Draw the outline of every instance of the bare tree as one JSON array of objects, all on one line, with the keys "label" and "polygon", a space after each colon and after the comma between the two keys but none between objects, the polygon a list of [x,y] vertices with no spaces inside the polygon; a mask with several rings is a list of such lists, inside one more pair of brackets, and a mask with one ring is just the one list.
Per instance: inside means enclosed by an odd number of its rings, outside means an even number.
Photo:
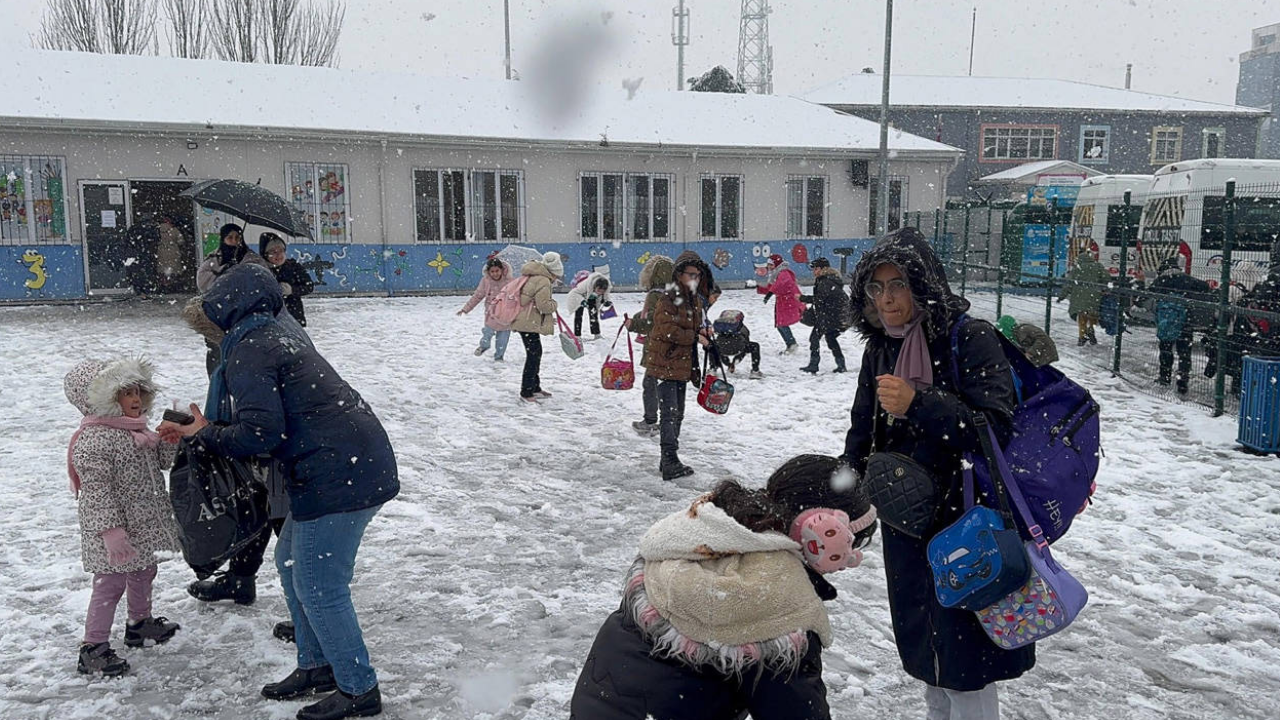
[{"label": "bare tree", "polygon": [[224,60],[252,63],[258,59],[258,50],[256,32],[256,22],[258,18],[253,0],[210,0],[209,41],[218,57]]},{"label": "bare tree", "polygon": [[39,46],[50,49],[137,55],[154,53],[156,48],[156,0],[49,0],[41,21],[41,29],[36,41]]},{"label": "bare tree", "polygon": [[335,0],[328,0],[324,6],[320,8],[315,1],[306,7],[296,26],[297,47],[298,55],[296,60],[297,64],[308,66],[322,66],[335,67],[337,63],[337,47],[345,17],[345,6]]},{"label": "bare tree", "polygon": [[205,58],[208,50],[208,37],[206,26],[210,14],[207,0],[162,0],[168,23],[168,42],[170,53],[173,57],[192,58]]},{"label": "bare tree", "polygon": [[298,52],[298,38],[295,28],[299,0],[259,0],[258,30],[263,62],[274,64],[295,64]]}]

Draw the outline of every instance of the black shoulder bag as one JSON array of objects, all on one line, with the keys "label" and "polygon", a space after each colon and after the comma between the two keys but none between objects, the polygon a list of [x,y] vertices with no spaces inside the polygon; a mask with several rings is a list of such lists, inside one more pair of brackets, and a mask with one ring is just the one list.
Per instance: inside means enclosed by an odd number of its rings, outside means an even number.
[{"label": "black shoulder bag", "polygon": [[942,494],[936,480],[919,462],[904,454],[893,452],[877,452],[878,421],[881,410],[877,400],[874,412],[871,453],[867,460],[864,481],[871,499],[881,520],[896,530],[917,539],[921,538],[934,519]]}]

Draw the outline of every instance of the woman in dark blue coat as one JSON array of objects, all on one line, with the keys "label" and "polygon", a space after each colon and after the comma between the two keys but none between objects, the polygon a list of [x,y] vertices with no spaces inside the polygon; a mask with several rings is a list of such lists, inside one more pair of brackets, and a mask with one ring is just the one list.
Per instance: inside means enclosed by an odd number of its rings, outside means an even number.
[{"label": "woman in dark blue coat", "polygon": [[333,693],[298,712],[300,720],[332,719],[375,714],[381,709],[380,693],[350,598],[349,586],[360,541],[372,516],[399,491],[395,457],[383,427],[363,398],[294,330],[275,320],[284,303],[279,283],[265,267],[241,264],[225,272],[204,295],[203,312],[227,334],[221,345],[223,362],[211,377],[210,404],[222,422],[209,423],[193,404],[194,423],[184,426],[162,423],[162,434],[199,435],[210,449],[241,459],[267,452],[284,464],[291,511],[277,543],[276,562],[296,632],[298,668],[281,682],[265,685],[261,694],[272,699],[292,699],[318,692]]},{"label": "woman in dark blue coat", "polygon": [[924,466],[946,491],[922,540],[913,538],[883,523],[883,548],[895,640],[905,671],[926,683],[927,720],[981,720],[998,718],[998,698],[994,682],[1018,677],[1035,665],[1034,645],[1012,651],[999,648],[989,640],[973,612],[943,608],[937,601],[926,553],[927,541],[962,514],[961,459],[965,451],[981,452],[972,418],[982,412],[1003,440],[1007,433],[1016,398],[1012,375],[994,328],[984,321],[970,320],[961,327],[958,339],[960,381],[958,387],[952,372],[951,327],[970,305],[965,299],[952,294],[936,254],[916,228],[905,228],[886,237],[864,255],[854,272],[852,291],[856,329],[867,339],[843,457],[861,474],[873,449],[906,454]]}]

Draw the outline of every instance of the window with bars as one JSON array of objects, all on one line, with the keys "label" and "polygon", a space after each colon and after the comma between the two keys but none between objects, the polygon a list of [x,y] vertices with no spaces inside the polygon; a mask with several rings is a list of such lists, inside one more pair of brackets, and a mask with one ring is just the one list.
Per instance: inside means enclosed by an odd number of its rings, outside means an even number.
[{"label": "window with bars", "polygon": [[292,205],[308,219],[315,242],[331,242],[344,243],[350,241],[349,221],[350,217],[349,171],[346,164],[300,162],[289,162],[285,164],[286,179],[290,189]]},{"label": "window with bars", "polygon": [[742,204],[743,178],[738,175],[703,175],[700,179],[701,212],[700,233],[703,238],[739,239],[742,235]]},{"label": "window with bars", "polygon": [[1057,126],[983,126],[982,159],[994,161],[1005,160],[1040,160],[1057,158]]},{"label": "window with bars", "polygon": [[786,180],[787,200],[787,237],[822,237],[826,235],[826,195],[827,179],[823,176],[800,176],[792,175]]},{"label": "window with bars", "polygon": [[580,174],[580,237],[591,240],[674,240],[674,230],[671,224],[674,195],[674,176],[666,174],[630,173],[591,173]]},{"label": "window with bars", "polygon": [[413,171],[417,243],[517,241],[521,239],[524,225],[524,198],[523,175],[521,171],[493,169],[473,170],[451,169],[417,169]]},{"label": "window with bars", "polygon": [[[891,232],[902,228],[903,212],[903,203],[907,190],[907,179],[900,177],[889,177],[889,195],[887,221],[887,231]],[[879,180],[872,177],[869,188],[868,234],[875,236],[877,231]]]},{"label": "window with bars", "polygon": [[1109,163],[1110,135],[1110,126],[1086,125],[1081,127],[1080,158],[1080,163]]},{"label": "window with bars", "polygon": [[69,239],[66,220],[65,185],[65,160],[55,156],[34,156],[0,155],[0,245],[49,244],[64,243]]},{"label": "window with bars", "polygon": [[1182,127],[1167,127],[1157,126],[1152,129],[1151,144],[1151,164],[1163,164],[1175,162],[1181,159],[1182,138]]}]

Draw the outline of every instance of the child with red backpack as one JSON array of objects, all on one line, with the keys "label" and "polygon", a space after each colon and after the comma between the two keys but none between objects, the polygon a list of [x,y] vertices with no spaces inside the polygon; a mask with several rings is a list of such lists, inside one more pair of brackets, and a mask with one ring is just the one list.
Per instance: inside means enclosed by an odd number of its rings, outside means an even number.
[{"label": "child with red backpack", "polygon": [[749,354],[751,358],[751,370],[748,376],[752,380],[764,378],[760,368],[761,351],[759,343],[751,341],[749,329],[743,323],[744,315],[740,310],[727,309],[722,312],[713,324],[715,338],[708,351],[711,355],[711,363],[722,364],[729,373],[735,373],[735,367]]}]

